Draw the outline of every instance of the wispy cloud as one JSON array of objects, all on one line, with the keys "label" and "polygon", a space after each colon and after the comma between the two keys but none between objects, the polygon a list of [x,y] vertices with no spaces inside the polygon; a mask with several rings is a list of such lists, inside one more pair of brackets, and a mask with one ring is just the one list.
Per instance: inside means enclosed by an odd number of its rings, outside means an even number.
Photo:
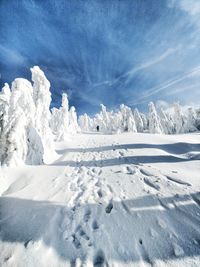
[{"label": "wispy cloud", "polygon": [[0,44],[0,52],[1,58],[2,58],[7,61],[12,62],[14,64],[20,65],[24,64],[25,60],[26,61],[25,57],[24,57],[17,51],[11,49]]},{"label": "wispy cloud", "polygon": [[125,74],[128,76],[131,76],[137,72],[141,70],[143,70],[152,66],[161,62],[167,58],[169,56],[174,53],[178,50],[179,50],[179,47],[175,48],[170,48],[165,51],[165,52],[158,56],[141,64],[140,65],[133,68]]},{"label": "wispy cloud", "polygon": [[167,58],[169,56],[176,52],[180,49],[180,46],[175,47],[177,48],[170,48],[168,49],[158,56],[155,57],[142,63],[137,66],[135,66],[128,71],[113,80],[107,80],[97,83],[93,84],[93,88],[96,87],[98,87],[104,85],[112,86],[118,83],[121,79],[125,80],[125,82],[127,82],[138,72],[145,69],[152,67],[152,66],[161,62]]},{"label": "wispy cloud", "polygon": [[[162,84],[145,91],[142,95],[142,96],[137,99],[135,101],[131,101],[130,100],[129,105],[136,105],[144,103],[146,103],[152,96],[162,92],[171,87],[185,80],[186,79],[191,77],[197,74],[200,74],[200,65],[190,70],[183,75],[178,77],[176,77],[173,79],[168,80],[163,83]],[[188,89],[190,89],[189,86]]]}]

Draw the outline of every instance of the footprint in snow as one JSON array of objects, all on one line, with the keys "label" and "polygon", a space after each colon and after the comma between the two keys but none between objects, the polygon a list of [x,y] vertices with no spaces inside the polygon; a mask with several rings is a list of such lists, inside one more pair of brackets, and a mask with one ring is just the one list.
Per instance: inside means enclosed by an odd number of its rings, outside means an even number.
[{"label": "footprint in snow", "polygon": [[80,249],[81,248],[81,244],[79,240],[78,239],[75,234],[72,235],[72,239],[73,245],[74,245],[76,249]]},{"label": "footprint in snow", "polygon": [[97,192],[97,193],[99,197],[100,198],[104,197],[103,196],[102,190],[100,188]]},{"label": "footprint in snow", "polygon": [[123,157],[124,156],[124,152],[120,151],[119,150],[119,155]]},{"label": "footprint in snow", "polygon": [[175,256],[179,257],[184,255],[184,251],[181,246],[177,245],[179,244],[174,243],[173,246]]},{"label": "footprint in snow", "polygon": [[87,210],[86,211],[84,217],[84,222],[88,222],[91,216],[91,210],[89,209]]},{"label": "footprint in snow", "polygon": [[107,206],[105,210],[106,212],[106,213],[110,214],[113,208],[113,205],[111,201]]},{"label": "footprint in snow", "polygon": [[92,224],[92,229],[94,230],[98,230],[99,228],[99,227],[98,223],[95,219]]},{"label": "footprint in snow", "polygon": [[101,267],[105,266],[105,256],[103,251],[101,250],[99,250],[96,254],[93,261],[93,266],[96,267]]},{"label": "footprint in snow", "polygon": [[189,186],[191,186],[191,184],[183,181],[179,179],[174,177],[166,176],[167,179],[178,184]]},{"label": "footprint in snow", "polygon": [[125,166],[127,167],[123,167],[122,172],[127,174],[131,175],[136,173],[136,170],[135,169],[130,167],[131,166]]},{"label": "footprint in snow", "polygon": [[110,193],[113,193],[113,190],[111,186],[109,185],[107,185],[108,190],[109,188]]},{"label": "footprint in snow", "polygon": [[160,189],[160,185],[156,183],[158,181],[151,181],[149,178],[145,177],[144,179],[144,183],[149,186],[159,191]]}]

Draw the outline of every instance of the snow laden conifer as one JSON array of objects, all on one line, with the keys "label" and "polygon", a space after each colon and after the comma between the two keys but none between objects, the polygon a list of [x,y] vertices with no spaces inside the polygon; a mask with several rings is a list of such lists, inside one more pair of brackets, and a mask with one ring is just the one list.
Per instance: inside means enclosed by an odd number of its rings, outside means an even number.
[{"label": "snow laden conifer", "polygon": [[3,154],[1,157],[1,163],[9,165],[17,165],[21,163],[36,164],[42,163],[43,159],[43,148],[41,140],[38,134],[34,129],[35,111],[35,105],[33,99],[33,90],[32,86],[30,82],[24,79],[19,78],[14,80],[12,84],[12,90],[9,103],[8,114],[8,118],[5,123],[2,136],[2,140]]},{"label": "snow laden conifer", "polygon": [[163,133],[166,134],[171,134],[173,133],[174,125],[172,120],[171,120],[170,116],[168,116],[164,109],[161,106],[160,111],[160,122],[162,126]]},{"label": "snow laden conifer", "polygon": [[55,108],[52,109],[52,113],[50,123],[51,128],[55,136],[55,140],[57,141],[61,141],[66,139],[69,132],[69,105],[68,98],[66,93],[63,93],[62,96],[62,103],[60,108],[59,109]]},{"label": "snow laden conifer", "polygon": [[90,126],[89,116],[85,113],[85,114],[80,116],[78,121],[81,129],[83,130],[81,131],[87,132],[92,130]]},{"label": "snow laden conifer", "polygon": [[137,108],[135,108],[134,111],[134,117],[136,125],[137,131],[139,132],[143,132],[144,128],[144,126],[142,118]]},{"label": "snow laden conifer", "polygon": [[1,164],[4,160],[4,156],[6,151],[5,142],[5,131],[6,125],[8,121],[8,114],[10,98],[11,92],[8,84],[6,83],[2,89],[2,90],[0,93],[0,162]]},{"label": "snow laden conifer", "polygon": [[180,103],[174,103],[173,106],[174,110],[174,114],[173,118],[175,131],[176,134],[184,133],[186,129],[186,118],[183,113],[180,105],[178,104]]},{"label": "snow laden conifer", "polygon": [[73,134],[79,132],[80,128],[78,124],[76,111],[74,107],[69,108],[69,104],[68,97],[66,93],[62,93],[62,103],[60,108],[59,109],[55,108],[52,109],[52,113],[50,123],[50,125],[56,141],[61,141],[67,139],[68,139],[69,134]]},{"label": "snow laden conifer", "polygon": [[143,123],[143,132],[147,130],[148,128],[148,122],[147,118],[145,114],[140,112],[141,113],[139,113]]},{"label": "snow laden conifer", "polygon": [[54,148],[53,135],[49,126],[50,113],[49,109],[51,100],[50,85],[44,74],[39,67],[36,66],[31,69],[33,85],[25,79],[19,78],[13,81],[11,91],[10,91],[9,86],[5,85],[1,92],[0,101],[0,126],[1,124],[0,140],[1,144],[0,155],[1,164],[13,165],[17,165],[21,163],[34,164],[40,164],[44,162],[47,162],[56,155]]},{"label": "snow laden conifer", "polygon": [[35,127],[41,138],[43,145],[44,150],[44,154],[43,157],[45,162],[49,162],[49,156],[56,156],[55,151],[52,132],[50,128],[50,120],[51,116],[50,109],[51,98],[50,87],[50,83],[47,79],[43,72],[38,66],[34,66],[35,67],[31,68],[33,85],[33,97],[35,105]]},{"label": "snow laden conifer", "polygon": [[72,106],[69,111],[69,132],[71,133],[75,133],[80,132],[80,128],[78,124],[78,120],[75,107],[73,106]]},{"label": "snow laden conifer", "polygon": [[120,109],[122,121],[122,127],[123,131],[133,132],[137,132],[135,121],[131,108],[128,107],[123,104],[121,106],[120,104]]},{"label": "snow laden conifer", "polygon": [[200,108],[199,108],[195,110],[195,118],[196,116],[195,122],[195,126],[200,132]]},{"label": "snow laden conifer", "polygon": [[149,123],[149,132],[155,134],[162,134],[163,132],[162,125],[161,127],[160,119],[158,115],[155,107],[153,103],[154,102],[150,102],[148,106],[149,106],[149,111],[148,115]]},{"label": "snow laden conifer", "polygon": [[195,126],[196,122],[196,113],[192,107],[190,107],[187,109],[187,113],[186,117],[187,115],[186,122],[186,128],[185,126],[186,130],[184,131],[188,132],[192,132],[197,131],[196,124]]}]

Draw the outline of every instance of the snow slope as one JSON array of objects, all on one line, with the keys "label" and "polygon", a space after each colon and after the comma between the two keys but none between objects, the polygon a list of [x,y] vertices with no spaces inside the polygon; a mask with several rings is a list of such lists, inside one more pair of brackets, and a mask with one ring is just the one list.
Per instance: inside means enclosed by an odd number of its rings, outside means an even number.
[{"label": "snow slope", "polygon": [[131,133],[116,135],[104,135],[92,133],[73,136],[66,142],[57,143],[57,152],[60,158],[50,165],[26,166],[1,169],[0,178],[0,266],[60,266],[195,266],[200,266],[200,164],[199,160],[200,150],[200,133],[180,135],[162,135]]}]

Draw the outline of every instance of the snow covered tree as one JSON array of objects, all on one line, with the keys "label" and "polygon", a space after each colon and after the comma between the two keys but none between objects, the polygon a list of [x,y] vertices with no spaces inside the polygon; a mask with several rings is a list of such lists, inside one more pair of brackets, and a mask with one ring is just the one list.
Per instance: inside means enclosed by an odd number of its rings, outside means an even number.
[{"label": "snow covered tree", "polygon": [[62,93],[62,103],[60,108],[59,109],[55,108],[52,109],[52,113],[50,122],[50,126],[55,136],[55,140],[57,141],[61,141],[67,139],[69,134],[73,134],[79,132],[80,128],[77,121],[77,117],[76,112],[74,107],[71,107],[69,111],[69,103],[68,98],[66,93]]},{"label": "snow covered tree", "polygon": [[89,119],[90,119],[88,115],[85,113],[85,114],[80,116],[78,122],[79,120],[79,123],[81,130],[86,132],[90,130],[90,123]]},{"label": "snow covered tree", "polygon": [[139,132],[143,132],[144,128],[143,120],[142,119],[140,114],[137,108],[135,108],[134,111],[134,117],[136,125],[137,131]]},{"label": "snow covered tree", "polygon": [[80,128],[78,124],[78,121],[75,107],[73,106],[72,106],[69,111],[69,132],[71,133],[75,133],[80,132]]},{"label": "snow covered tree", "polygon": [[4,156],[6,148],[4,144],[5,142],[5,128],[8,121],[8,113],[10,98],[11,93],[10,90],[9,85],[6,83],[2,89],[2,90],[0,93],[0,163],[2,163],[4,159]]},{"label": "snow covered tree", "polygon": [[155,107],[153,103],[154,102],[150,102],[148,106],[149,106],[149,111],[148,115],[149,121],[149,132],[155,134],[162,134],[163,132],[162,125],[161,127],[160,119],[158,115]]},{"label": "snow covered tree", "polygon": [[3,154],[1,157],[1,163],[11,165],[16,165],[22,163],[35,164],[39,164],[43,162],[43,148],[40,136],[38,134],[34,129],[35,111],[35,107],[33,99],[33,90],[32,86],[30,82],[24,79],[19,78],[14,80],[12,84],[12,92],[10,98],[8,112],[8,118],[5,124],[2,135],[2,140]]},{"label": "snow covered tree", "polygon": [[52,109],[52,113],[50,123],[51,128],[55,136],[56,141],[61,141],[66,139],[69,132],[69,105],[68,98],[66,93],[63,93],[62,96],[62,103],[60,108],[59,109],[55,108]]},{"label": "snow covered tree", "polygon": [[185,129],[186,127],[185,131],[188,132],[193,132],[197,130],[197,128],[195,126],[196,118],[196,114],[193,108],[191,106],[189,109],[188,107],[187,113],[186,124]]},{"label": "snow covered tree", "polygon": [[200,108],[198,109],[196,109],[196,113],[195,118],[196,116],[195,122],[195,126],[199,131],[200,129]]},{"label": "snow covered tree", "polygon": [[131,108],[128,107],[123,104],[121,106],[120,104],[121,119],[122,117],[121,121],[122,127],[122,131],[137,132],[135,121]]},{"label": "snow covered tree", "polygon": [[174,120],[175,133],[177,134],[184,133],[185,131],[186,124],[186,120],[185,116],[184,116],[180,105],[178,104],[180,103],[174,103],[173,105],[174,111],[173,122]]},{"label": "snow covered tree", "polygon": [[55,149],[54,147],[53,136],[52,132],[50,128],[50,120],[51,116],[50,109],[51,98],[50,87],[50,83],[47,79],[43,72],[38,66],[34,66],[35,67],[31,68],[33,85],[33,97],[35,105],[35,125],[34,125],[41,138],[43,144],[44,152],[43,159],[44,157],[44,162],[48,162],[50,160],[50,156],[56,157]]},{"label": "snow covered tree", "polygon": [[139,113],[143,123],[143,132],[148,129],[148,121],[146,115],[140,112],[141,113]]},{"label": "snow covered tree", "polygon": [[6,120],[7,120],[9,104],[11,92],[8,84],[6,82],[4,86],[5,87],[3,87],[1,92],[0,93],[0,136],[3,131],[4,125]]},{"label": "snow covered tree", "polygon": [[170,116],[171,115],[169,115],[164,111],[162,107],[160,109],[160,122],[162,126],[163,132],[163,133],[168,134],[172,134],[174,130],[172,129],[174,129],[174,125],[172,120]]}]

